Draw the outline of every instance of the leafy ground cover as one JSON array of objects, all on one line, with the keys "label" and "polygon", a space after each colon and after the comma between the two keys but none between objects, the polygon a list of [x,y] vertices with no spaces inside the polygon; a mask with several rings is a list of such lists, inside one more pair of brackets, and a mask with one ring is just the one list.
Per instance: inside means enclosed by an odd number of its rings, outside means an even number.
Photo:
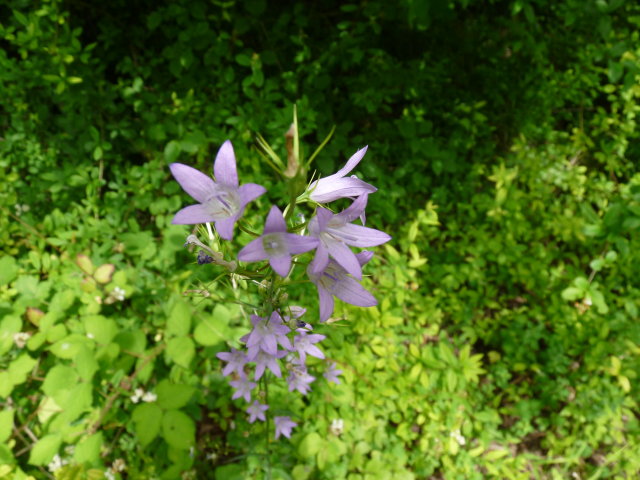
[{"label": "leafy ground cover", "polygon": [[[392,10],[386,2],[233,2],[110,2],[106,5],[51,0],[40,2],[9,1],[0,6],[0,379],[0,478],[87,478],[482,479],[634,478],[640,473],[638,281],[640,210],[637,115],[640,92],[639,10],[634,1],[402,1]],[[231,138],[243,177],[281,193],[254,141],[259,132],[283,156],[294,103],[298,107],[302,147],[308,157],[335,126],[333,137],[315,161],[323,176],[335,172],[358,147],[370,145],[357,173],[380,189],[369,200],[368,222],[394,236],[368,264],[364,285],[378,297],[379,305],[367,310],[338,303],[331,322],[316,325],[326,355],[342,370],[340,385],[318,380],[309,395],[289,397],[284,387],[274,387],[269,396],[297,422],[290,439],[273,439],[273,424],[247,423],[244,400],[233,400],[217,354],[232,347],[250,326],[216,265],[197,265],[196,253],[183,246],[192,228],[169,223],[187,199],[167,167],[176,160],[207,171],[221,143]],[[316,291],[303,284],[294,291],[316,313]]]}]

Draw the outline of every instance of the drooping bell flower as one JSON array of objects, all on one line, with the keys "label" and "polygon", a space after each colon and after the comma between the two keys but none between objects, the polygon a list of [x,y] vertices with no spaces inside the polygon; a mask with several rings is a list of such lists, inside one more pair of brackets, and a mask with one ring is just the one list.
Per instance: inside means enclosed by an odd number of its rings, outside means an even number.
[{"label": "drooping bell flower", "polygon": [[311,183],[307,191],[309,192],[309,198],[318,203],[327,203],[342,198],[349,197],[353,198],[365,194],[376,192],[376,188],[354,176],[346,177],[347,174],[357,166],[364,156],[368,147],[366,146],[350,157],[345,166],[332,175],[322,178]]},{"label": "drooping bell flower", "polygon": [[[324,270],[319,274],[314,274],[312,270],[312,265],[310,264],[307,270],[308,275],[310,279],[317,287],[319,298],[319,317],[321,322],[325,322],[332,315],[335,305],[334,296],[347,303],[358,306],[365,307],[369,307],[377,305],[377,301],[373,295],[361,286],[359,282],[349,275],[343,267],[333,260],[330,260]],[[361,266],[365,264],[373,257],[373,252],[368,251],[364,251],[354,256]]]},{"label": "drooping bell flower", "polygon": [[348,246],[361,247],[371,247],[383,244],[391,239],[390,235],[378,230],[350,223],[363,214],[367,201],[367,194],[358,197],[347,209],[336,215],[324,208],[318,208],[315,216],[310,220],[309,229],[311,236],[316,237],[320,241],[311,268],[313,274],[318,275],[327,267],[330,255],[347,272],[359,280],[362,278],[361,267],[355,255]]}]

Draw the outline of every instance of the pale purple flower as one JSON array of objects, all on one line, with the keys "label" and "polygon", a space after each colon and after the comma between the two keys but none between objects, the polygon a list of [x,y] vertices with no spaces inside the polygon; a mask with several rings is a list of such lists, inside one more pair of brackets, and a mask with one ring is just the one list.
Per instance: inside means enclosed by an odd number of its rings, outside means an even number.
[{"label": "pale purple flower", "polygon": [[248,336],[244,337],[248,348],[248,358],[253,359],[257,354],[259,349],[272,356],[276,356],[278,343],[287,350],[291,350],[292,346],[287,336],[290,331],[289,327],[283,324],[280,315],[275,310],[268,319],[254,315],[251,316],[251,321],[254,327]]},{"label": "pale purple flower", "polygon": [[316,238],[299,235],[287,232],[287,227],[281,211],[276,206],[272,206],[265,223],[263,234],[245,246],[238,254],[238,259],[247,262],[253,262],[268,259],[273,270],[281,276],[286,278],[291,266],[291,255],[300,254],[316,248],[319,242]]},{"label": "pale purple flower", "polygon": [[274,416],[275,430],[275,439],[277,440],[281,434],[287,438],[290,438],[292,428],[298,425],[295,421],[294,423],[289,416]]},{"label": "pale purple flower", "polygon": [[279,378],[282,376],[278,361],[281,358],[287,355],[287,352],[283,351],[278,351],[275,356],[269,354],[261,350],[258,350],[256,356],[250,361],[255,361],[256,365],[254,377],[256,381],[260,379],[264,373],[265,369],[268,368],[275,376]]},{"label": "pale purple flower", "polygon": [[184,190],[199,203],[184,208],[177,212],[172,221],[175,224],[197,224],[209,222],[215,222],[216,230],[223,239],[231,240],[233,236],[233,229],[236,222],[242,215],[246,205],[266,192],[265,188],[257,184],[249,183],[239,186],[235,156],[231,142],[227,139],[218,151],[213,168],[215,177],[215,181],[208,176],[197,170],[184,164],[174,163],[170,165],[171,172]]},{"label": "pale purple flower", "polygon": [[302,395],[306,395],[310,390],[309,384],[315,380],[315,377],[309,375],[305,367],[299,366],[295,366],[291,368],[289,378],[288,376],[287,380],[289,387],[289,391],[298,390]]},{"label": "pale purple flower", "polygon": [[376,192],[376,188],[354,176],[349,177],[345,177],[349,172],[355,168],[365,155],[368,147],[365,147],[359,150],[349,159],[344,167],[334,174],[315,181],[308,188],[310,198],[316,202],[321,203],[327,203],[340,198],[349,197],[356,197],[361,195]]},{"label": "pale purple flower", "polygon": [[329,362],[328,366],[323,375],[327,381],[333,382],[337,384],[341,383],[338,377],[342,372],[342,370],[336,368],[336,362]]},{"label": "pale purple flower", "polygon": [[229,381],[230,385],[236,390],[233,395],[232,399],[243,397],[247,403],[250,402],[251,396],[251,390],[256,387],[256,383],[249,381],[244,373],[240,375],[239,380]]},{"label": "pale purple flower", "polygon": [[228,362],[223,371],[223,375],[227,376],[234,372],[236,372],[241,375],[244,374],[243,367],[248,362],[247,355],[243,352],[231,347],[231,352],[221,352],[216,355],[216,357],[223,361]]},{"label": "pale purple flower", "polygon": [[[332,259],[320,274],[314,274],[310,264],[307,270],[308,276],[318,289],[320,310],[319,315],[321,322],[325,322],[331,315],[334,309],[334,296],[349,304],[364,307],[369,307],[377,305],[377,301],[373,295],[362,287],[358,281],[348,275],[347,271]],[[372,257],[373,253],[369,251],[364,251],[355,255],[356,259],[361,266],[367,263]]]},{"label": "pale purple flower", "polygon": [[246,409],[247,413],[249,413],[249,423],[253,423],[257,419],[264,421],[266,420],[264,412],[270,407],[264,404],[260,404],[256,399],[253,404]]},{"label": "pale purple flower", "polygon": [[324,208],[318,208],[315,216],[310,220],[309,227],[311,235],[319,239],[320,243],[317,248],[315,257],[311,265],[311,271],[318,276],[328,265],[330,256],[349,273],[359,280],[362,278],[361,266],[353,252],[349,249],[348,245],[356,247],[370,247],[380,245],[390,240],[390,236],[381,231],[351,223],[363,213],[366,206],[368,196],[366,194],[359,197],[346,209],[337,215]]},{"label": "pale purple flower", "polygon": [[294,338],[293,349],[298,352],[300,359],[303,364],[306,360],[306,355],[308,354],[317,358],[324,359],[325,357],[322,351],[316,346],[314,344],[319,342],[326,338],[324,335],[318,334],[308,334],[301,330],[299,330],[300,333]]}]

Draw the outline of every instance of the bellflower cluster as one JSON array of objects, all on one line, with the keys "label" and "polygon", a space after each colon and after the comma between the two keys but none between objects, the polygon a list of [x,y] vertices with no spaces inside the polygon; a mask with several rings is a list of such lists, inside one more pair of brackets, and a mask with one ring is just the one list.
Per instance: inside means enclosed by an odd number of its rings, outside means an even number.
[{"label": "bellflower cluster", "polygon": [[[284,211],[275,205],[270,206],[261,234],[253,233],[242,217],[247,206],[268,191],[263,187],[253,183],[239,184],[234,151],[230,141],[225,141],[217,154],[213,167],[214,179],[189,166],[178,163],[170,164],[170,170],[183,189],[198,203],[183,208],[174,215],[173,224],[205,224],[211,240],[214,236],[210,223],[214,224],[219,239],[232,241],[236,224],[245,232],[256,237],[237,252],[237,260],[225,260],[223,253],[203,244],[195,235],[189,235],[186,245],[198,247],[197,263],[205,268],[222,268],[227,270],[234,288],[238,288],[238,280],[243,279],[259,286],[260,303],[250,315],[251,330],[239,339],[241,346],[216,354],[224,364],[222,375],[229,378],[233,400],[244,400],[249,424],[259,421],[266,422],[273,411],[275,438],[290,437],[297,424],[289,415],[274,415],[281,412],[268,402],[268,387],[276,378],[284,382],[288,391],[308,395],[318,378],[315,374],[319,366],[325,365],[323,375],[326,381],[338,384],[341,371],[334,361],[328,360],[320,346],[326,335],[313,332],[313,326],[301,319],[307,309],[289,304],[287,287],[293,281],[297,265],[302,265],[310,284],[316,287],[319,300],[318,320],[322,323],[330,319],[335,307],[335,298],[355,306],[368,307],[378,305],[375,297],[361,285],[364,266],[373,258],[373,252],[352,250],[378,246],[392,239],[386,233],[364,225],[368,196],[376,192],[376,188],[354,176],[346,176],[360,163],[367,151],[367,147],[358,150],[338,172],[327,177],[316,179],[296,198],[306,183],[306,165],[298,157],[296,122],[287,134],[288,162],[286,167],[263,140],[261,146],[289,183],[289,193],[293,192]],[[327,204],[342,199],[352,202],[337,214]],[[294,211],[307,203],[316,208],[311,215]]]}]

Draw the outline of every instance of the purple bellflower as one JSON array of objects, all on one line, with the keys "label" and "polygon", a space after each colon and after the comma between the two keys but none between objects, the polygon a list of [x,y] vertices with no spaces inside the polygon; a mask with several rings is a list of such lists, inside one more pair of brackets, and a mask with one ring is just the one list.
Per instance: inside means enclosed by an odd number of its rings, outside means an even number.
[{"label": "purple bellflower", "polygon": [[368,247],[377,246],[385,243],[391,239],[389,235],[381,231],[351,223],[363,213],[366,206],[368,196],[366,194],[359,197],[346,209],[338,214],[334,214],[329,210],[322,208],[318,208],[315,216],[310,220],[309,229],[312,236],[320,240],[314,259],[310,265],[314,275],[318,275],[328,267],[330,255],[345,270],[359,280],[362,278],[361,266],[353,252],[349,249],[348,245],[356,247]]},{"label": "purple bellflower", "polygon": [[233,395],[232,399],[243,397],[248,404],[251,399],[251,391],[257,384],[248,380],[244,373],[242,373],[237,380],[231,381],[230,384],[236,390]]},{"label": "purple bellflower", "polygon": [[[364,307],[369,307],[377,305],[377,301],[373,295],[362,287],[358,281],[348,275],[347,271],[335,261],[330,260],[324,270],[319,274],[313,273],[311,263],[307,269],[307,273],[312,281],[318,289],[320,309],[319,316],[321,322],[325,322],[332,315],[334,308],[334,296],[349,304]],[[357,261],[360,267],[365,264],[373,257],[373,252],[368,251],[364,251],[355,255]]]},{"label": "purple bellflower", "polygon": [[342,372],[342,370],[336,368],[336,362],[329,362],[328,366],[323,375],[327,381],[339,384],[341,383],[338,377]]},{"label": "purple bellflower", "polygon": [[251,317],[251,321],[254,327],[252,331],[241,340],[246,342],[248,349],[248,357],[250,361],[254,360],[260,350],[270,355],[275,357],[277,353],[277,346],[278,342],[284,349],[291,351],[293,347],[287,335],[290,331],[289,327],[283,324],[280,315],[275,310],[271,315],[269,319],[253,315]]},{"label": "purple bellflower", "polygon": [[269,368],[274,375],[279,378],[282,376],[278,361],[282,357],[286,356],[288,352],[282,351],[278,351],[275,356],[269,354],[261,350],[259,350],[256,356],[250,361],[255,361],[256,364],[254,380],[258,381],[262,376],[266,368]]},{"label": "purple bellflower", "polygon": [[305,366],[293,366],[290,371],[290,374],[287,380],[289,388],[289,391],[298,390],[302,395],[306,395],[311,389],[309,385],[311,383],[315,380],[315,377],[309,375]]},{"label": "purple bellflower", "polygon": [[201,172],[187,165],[176,163],[170,165],[171,172],[184,190],[199,203],[184,208],[177,212],[172,221],[173,224],[197,224],[209,222],[215,222],[216,229],[221,237],[226,240],[231,240],[233,236],[233,229],[236,222],[242,215],[246,205],[266,192],[265,188],[257,184],[249,183],[239,186],[235,156],[231,142],[227,139],[218,151],[213,168],[216,181]]},{"label": "purple bellflower", "polygon": [[236,371],[240,375],[244,375],[244,365],[248,362],[247,355],[243,352],[231,347],[231,352],[221,352],[216,355],[216,357],[228,363],[223,370],[223,376],[227,376]]},{"label": "purple bellflower", "polygon": [[275,430],[275,439],[277,440],[281,434],[287,438],[290,438],[292,428],[298,425],[297,423],[292,421],[289,416],[274,416]]},{"label": "purple bellflower", "polygon": [[303,329],[299,329],[299,334],[294,338],[293,349],[298,352],[301,363],[306,363],[306,355],[308,354],[317,358],[324,359],[325,357],[322,351],[316,346],[314,344],[319,342],[326,338],[324,335],[318,334],[306,334]]},{"label": "purple bellflower", "polygon": [[270,407],[264,404],[260,404],[256,399],[246,410],[249,415],[249,423],[254,423],[257,418],[262,421],[266,421],[264,412]]},{"label": "purple bellflower", "polygon": [[349,172],[355,168],[365,155],[368,147],[365,147],[359,150],[349,159],[344,167],[334,174],[315,181],[309,186],[309,198],[318,203],[327,203],[345,197],[356,197],[365,194],[376,192],[376,188],[354,176],[350,177],[345,177]]},{"label": "purple bellflower", "polygon": [[263,234],[245,246],[238,254],[238,259],[242,261],[253,262],[268,259],[271,266],[276,273],[283,277],[288,275],[291,265],[291,255],[303,253],[316,248],[319,242],[316,238],[309,237],[288,233],[286,223],[280,210],[276,206],[272,206],[265,223]]}]

